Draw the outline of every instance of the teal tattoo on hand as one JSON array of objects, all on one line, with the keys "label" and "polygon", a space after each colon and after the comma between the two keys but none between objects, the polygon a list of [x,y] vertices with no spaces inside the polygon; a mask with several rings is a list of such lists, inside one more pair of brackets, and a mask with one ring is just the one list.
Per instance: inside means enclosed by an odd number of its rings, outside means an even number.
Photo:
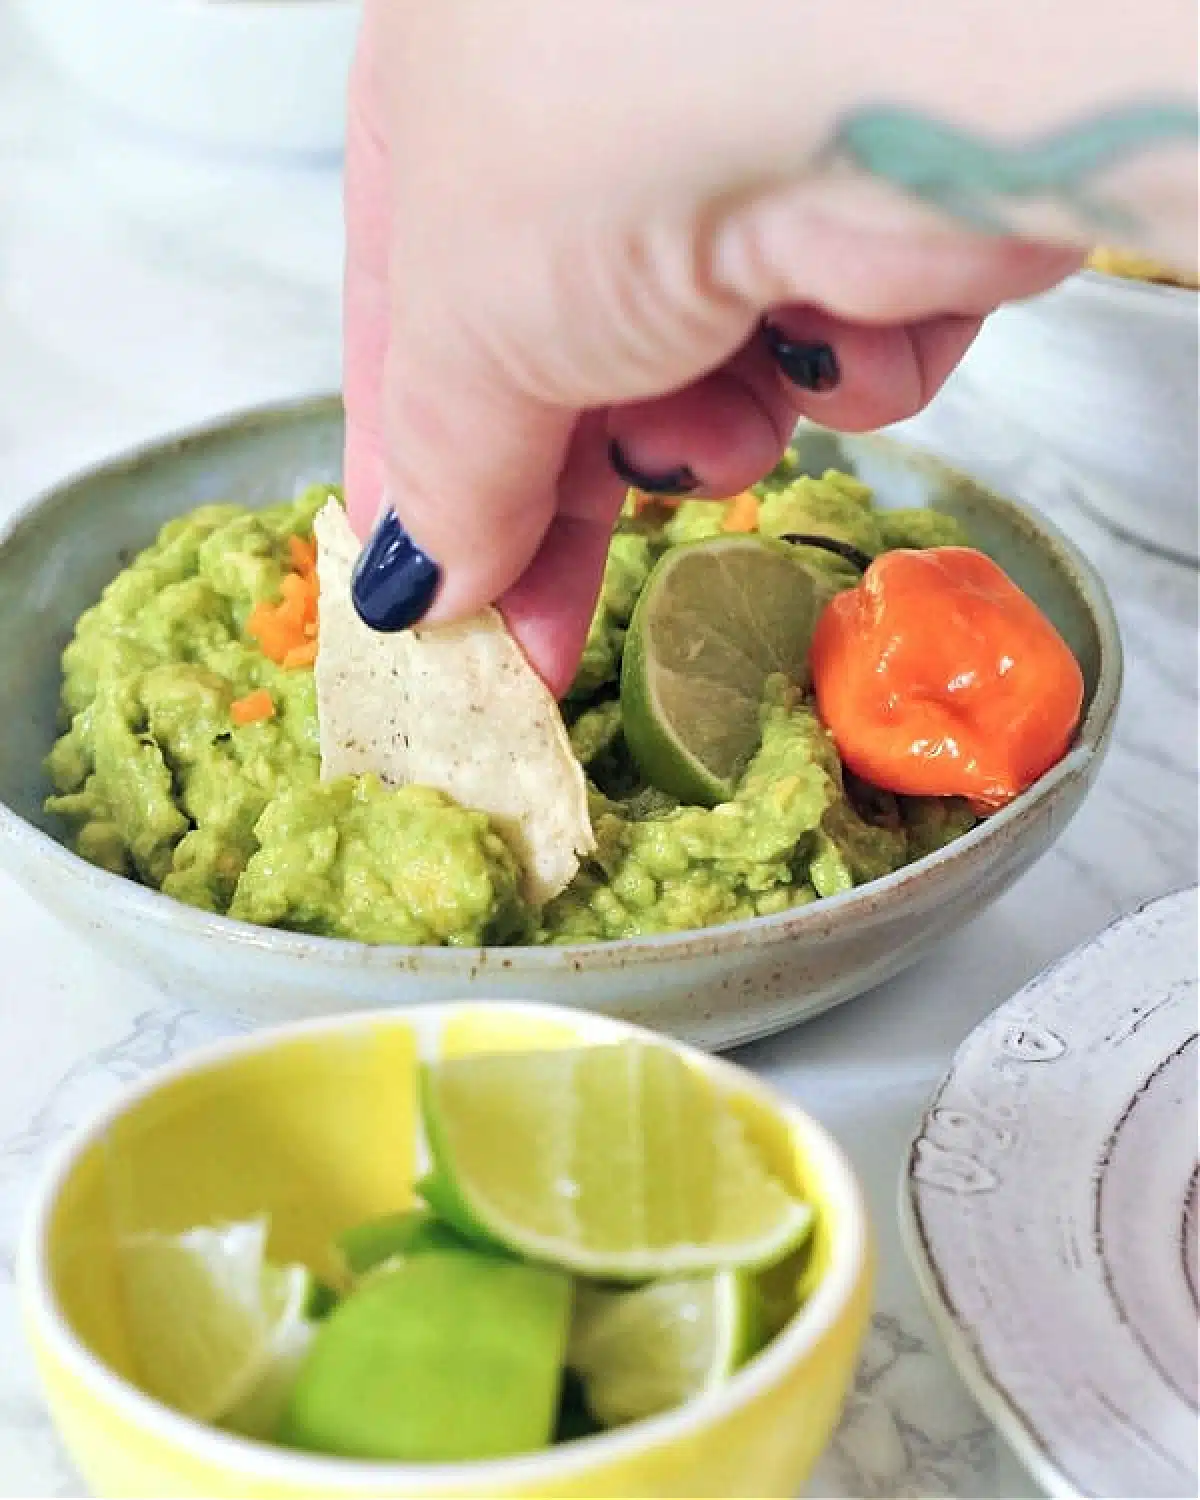
[{"label": "teal tattoo on hand", "polygon": [[1055,199],[1067,205],[1096,228],[1121,233],[1135,229],[1134,218],[1119,206],[1090,196],[1088,180],[1130,157],[1162,143],[1200,140],[1200,114],[1195,109],[1169,105],[1145,105],[1097,116],[1025,145],[1000,145],[903,108],[881,108],[856,113],[844,121],[819,164],[827,166],[842,160],[986,231],[1005,232],[1008,228],[995,200]]}]

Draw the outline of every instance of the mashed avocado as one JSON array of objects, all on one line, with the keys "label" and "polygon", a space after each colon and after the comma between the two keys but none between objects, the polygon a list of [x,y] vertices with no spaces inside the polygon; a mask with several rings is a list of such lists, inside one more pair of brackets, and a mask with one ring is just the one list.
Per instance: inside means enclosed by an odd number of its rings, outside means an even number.
[{"label": "mashed avocado", "polygon": [[[62,732],[46,763],[55,792],[46,807],[64,821],[81,856],[195,906],[261,924],[374,943],[467,945],[601,940],[688,929],[784,910],[877,878],[957,837],[975,821],[963,803],[892,797],[848,778],[810,703],[783,680],[773,681],[763,711],[763,738],[731,801],[712,809],[680,805],[642,780],[624,745],[618,690],[623,643],[635,602],[657,559],[672,545],[718,533],[726,510],[720,501],[626,509],[617,528],[579,671],[564,705],[573,749],[588,773],[597,851],[566,890],[540,912],[523,901],[517,859],[487,818],[426,787],[385,788],[371,776],[321,783],[312,667],[277,666],[245,632],[254,605],[278,599],[289,567],[289,537],[307,538],[328,490],[316,487],[292,502],[253,512],[237,505],[209,505],[168,524],[81,618],[63,657]],[[846,474],[804,475],[790,454],[758,489],[763,533],[827,536],[870,557],[890,548],[965,543],[958,523],[934,512],[877,510],[867,487]],[[846,587],[859,575],[844,557],[811,544],[798,549],[808,565]],[[273,715],[236,724],[230,706],[259,690],[270,693]]]}]

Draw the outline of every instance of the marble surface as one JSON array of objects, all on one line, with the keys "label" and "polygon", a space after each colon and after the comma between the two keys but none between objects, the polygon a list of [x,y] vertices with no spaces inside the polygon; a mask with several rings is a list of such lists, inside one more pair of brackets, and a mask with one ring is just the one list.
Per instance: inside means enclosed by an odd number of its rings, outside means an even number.
[{"label": "marble surface", "polygon": [[[937,1344],[896,1239],[894,1207],[901,1159],[922,1105],[966,1032],[1040,968],[1135,904],[1196,879],[1196,575],[1108,534],[1072,498],[1085,481],[1053,470],[1032,439],[998,426],[968,367],[913,435],[1041,506],[1081,543],[1105,574],[1120,616],[1128,654],[1127,688],[1113,752],[1092,797],[1055,849],[995,907],[908,974],[834,1013],[739,1055],[824,1120],[845,1143],[864,1179],[882,1242],[878,1311],[846,1419],[811,1491],[830,1496],[1028,1496],[1036,1490],[959,1384]],[[23,44],[0,0],[0,521],[34,491],[71,470],[142,439],[247,404],[334,387],[338,380],[340,188],[335,171],[217,161],[166,149],[86,110]],[[148,1069],[231,1030],[230,1022],[166,1003],[152,987],[108,968],[0,876],[0,1496],[80,1495],[82,1490],[48,1425],[19,1328],[12,1281],[13,1247],[27,1196],[48,1151],[69,1127]]]}]

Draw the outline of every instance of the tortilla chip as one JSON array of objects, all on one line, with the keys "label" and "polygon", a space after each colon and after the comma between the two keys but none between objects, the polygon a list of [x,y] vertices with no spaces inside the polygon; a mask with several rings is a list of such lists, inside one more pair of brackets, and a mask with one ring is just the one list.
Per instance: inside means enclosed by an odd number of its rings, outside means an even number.
[{"label": "tortilla chip", "polygon": [[360,549],[341,504],[331,499],[314,520],[320,597],[318,651],[315,667],[322,779],[373,773],[389,786],[415,783],[440,789],[465,807],[487,812],[523,864],[526,898],[540,906],[564,889],[578,870],[580,857],[595,848],[583,770],[573,754],[558,705],[493,608],[457,625],[379,634],[362,623],[351,601],[351,575]]}]

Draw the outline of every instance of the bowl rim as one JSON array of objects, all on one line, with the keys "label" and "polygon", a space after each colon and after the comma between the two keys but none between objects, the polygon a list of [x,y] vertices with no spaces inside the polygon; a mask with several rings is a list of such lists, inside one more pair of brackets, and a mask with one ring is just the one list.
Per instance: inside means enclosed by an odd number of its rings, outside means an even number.
[{"label": "bowl rim", "polygon": [[[912,470],[938,476],[961,475],[1060,560],[1092,618],[1101,650],[1098,674],[1092,697],[1068,754],[1011,803],[941,849],[852,890],[780,912],[702,928],[593,942],[460,948],[368,943],[261,926],[191,907],[134,880],[96,867],[0,801],[0,841],[22,847],[65,879],[86,886],[100,903],[116,902],[148,926],[212,937],[245,952],[281,952],[294,960],[317,959],[369,969],[390,969],[420,963],[424,973],[455,975],[465,966],[476,972],[488,967],[537,973],[575,972],[609,966],[618,955],[623,962],[664,963],[825,933],[847,915],[882,902],[915,879],[950,882],[959,864],[1021,823],[1104,751],[1113,729],[1123,678],[1123,648],[1114,608],[1100,575],[1082,552],[1053,522],[925,450],[890,436],[852,434],[854,446],[884,455],[901,455]],[[79,485],[133,470],[172,449],[201,444],[225,432],[289,424],[305,416],[331,416],[341,410],[340,394],[327,392],[235,410],[152,439],[79,470],[36,494],[0,527],[0,554],[49,507],[67,504]]]},{"label": "bowl rim", "polygon": [[[254,1480],[387,1492],[387,1485],[422,1483],[430,1495],[468,1482],[487,1487],[573,1478],[598,1465],[633,1457],[694,1436],[712,1423],[740,1411],[806,1361],[872,1273],[872,1234],[862,1186],[842,1147],[818,1121],[750,1071],[737,1064],[616,1018],[536,1001],[483,998],[435,1003],[414,1010],[374,1009],[292,1023],[213,1043],[152,1072],[73,1129],[51,1158],[27,1211],[19,1246],[17,1278],[23,1309],[35,1333],[59,1362],[97,1398],[135,1426],[173,1448],[192,1452],[209,1464]],[[490,1021],[514,1015],[556,1022],[575,1032],[583,1046],[628,1039],[668,1046],[728,1092],[752,1096],[768,1114],[786,1123],[790,1140],[799,1140],[839,1226],[837,1249],[813,1293],[772,1342],[723,1386],[658,1416],[569,1444],[503,1459],[437,1464],[378,1463],[303,1452],[237,1436],[174,1411],[125,1380],[84,1344],[59,1304],[51,1273],[52,1223],[61,1195],[85,1150],[103,1140],[116,1119],[182,1077],[220,1069],[232,1061],[305,1038],[403,1027],[415,1036],[420,1054],[449,1021],[482,1009]]]},{"label": "bowl rim", "polygon": [[1090,267],[1085,267],[1048,292],[1026,301],[1023,305],[1036,305],[1046,298],[1067,296],[1105,301],[1115,305],[1140,300],[1141,306],[1136,310],[1174,317],[1186,311],[1195,319],[1200,313],[1200,289],[1175,284],[1122,276]]}]

